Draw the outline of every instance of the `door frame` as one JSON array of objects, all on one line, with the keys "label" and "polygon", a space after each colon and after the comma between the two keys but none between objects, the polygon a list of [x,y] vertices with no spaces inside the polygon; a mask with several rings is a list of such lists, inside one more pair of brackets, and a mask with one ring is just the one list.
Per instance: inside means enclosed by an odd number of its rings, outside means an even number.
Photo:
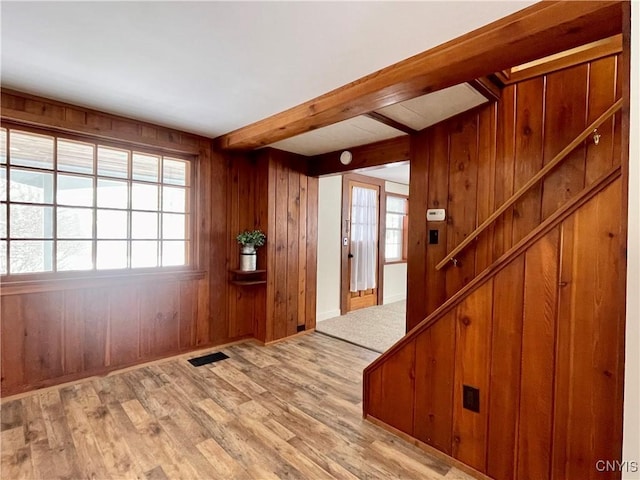
[{"label": "door frame", "polygon": [[340,231],[341,261],[340,302],[340,314],[345,315],[348,311],[349,276],[348,259],[349,245],[344,245],[344,238],[348,238],[348,228],[346,221],[350,218],[349,203],[350,196],[349,187],[350,181],[355,181],[361,183],[369,184],[379,188],[378,211],[378,248],[377,271],[377,298],[376,305],[381,305],[383,301],[385,244],[383,235],[386,227],[386,216],[384,211],[386,203],[385,180],[354,173],[342,174],[341,226]]}]

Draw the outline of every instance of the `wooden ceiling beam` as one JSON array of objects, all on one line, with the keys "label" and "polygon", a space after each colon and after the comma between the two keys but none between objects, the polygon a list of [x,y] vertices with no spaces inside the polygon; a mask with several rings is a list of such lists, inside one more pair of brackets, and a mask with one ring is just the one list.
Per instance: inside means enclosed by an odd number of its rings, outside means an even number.
[{"label": "wooden ceiling beam", "polygon": [[418,131],[385,115],[378,112],[372,111],[363,115],[398,130],[408,134],[414,134],[418,132]]},{"label": "wooden ceiling beam", "polygon": [[403,135],[398,137],[348,149],[352,154],[352,162],[348,165],[343,165],[339,158],[344,149],[307,158],[307,168],[309,176],[318,176],[346,172],[368,167],[379,166],[387,164],[410,160],[411,137],[407,135]]},{"label": "wooden ceiling beam", "polygon": [[322,127],[406,100],[505,69],[620,33],[622,28],[622,1],[543,1],[460,37],[376,72],[307,102],[219,137],[214,141],[217,147],[223,149],[252,149]]},{"label": "wooden ceiling beam", "polygon": [[501,96],[501,88],[497,85],[491,80],[487,76],[470,81],[469,85],[491,102],[495,102],[499,100]]}]

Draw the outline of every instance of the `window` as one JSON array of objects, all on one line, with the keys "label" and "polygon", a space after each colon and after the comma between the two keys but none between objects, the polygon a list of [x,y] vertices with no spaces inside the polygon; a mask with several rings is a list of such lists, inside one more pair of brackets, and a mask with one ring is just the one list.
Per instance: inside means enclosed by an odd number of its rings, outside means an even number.
[{"label": "window", "polygon": [[386,222],[385,245],[385,258],[386,262],[399,262],[406,261],[407,257],[407,229],[408,225],[407,212],[407,198],[405,197],[387,194],[386,199]]},{"label": "window", "polygon": [[0,129],[0,273],[7,275],[52,272],[132,269],[189,265],[190,247],[191,162],[187,159],[88,141],[8,127]]}]

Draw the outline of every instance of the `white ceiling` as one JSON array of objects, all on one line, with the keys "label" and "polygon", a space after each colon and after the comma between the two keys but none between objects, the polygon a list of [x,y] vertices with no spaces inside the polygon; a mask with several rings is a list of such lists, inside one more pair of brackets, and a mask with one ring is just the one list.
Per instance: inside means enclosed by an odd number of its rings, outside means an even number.
[{"label": "white ceiling", "polygon": [[[321,154],[384,140],[406,134],[385,124],[365,116],[360,116],[317,129],[269,145],[282,150],[309,156]],[[420,130],[489,101],[475,89],[466,83],[457,85],[377,110],[381,114],[415,130]]]},{"label": "white ceiling", "polygon": [[399,162],[376,167],[371,167],[363,169],[354,170],[364,175],[406,185],[409,185],[410,173],[410,167],[409,162]]},{"label": "white ceiling", "polygon": [[223,134],[289,108],[530,5],[533,1],[325,2],[0,2],[2,86],[213,137]]},{"label": "white ceiling", "polygon": [[365,116],[360,116],[311,131],[269,145],[283,150],[304,155],[316,155],[333,151],[358,146],[407,134],[401,131],[391,127]]},{"label": "white ceiling", "polygon": [[420,130],[489,101],[470,85],[465,83],[451,87],[386,107],[376,111],[386,116],[416,130]]}]

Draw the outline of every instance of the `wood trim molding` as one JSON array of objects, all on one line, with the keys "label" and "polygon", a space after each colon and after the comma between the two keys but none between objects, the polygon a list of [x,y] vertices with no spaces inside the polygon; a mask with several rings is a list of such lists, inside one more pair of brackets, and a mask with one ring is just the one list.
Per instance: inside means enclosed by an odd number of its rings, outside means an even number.
[{"label": "wood trim molding", "polygon": [[497,102],[501,97],[501,88],[497,85],[488,77],[480,77],[482,78],[475,79],[469,82],[468,81],[469,85],[491,102]]},{"label": "wood trim molding", "polygon": [[372,111],[363,115],[374,120],[398,130],[411,135],[419,133],[418,131],[389,117],[378,112]]},{"label": "wood trim molding", "polygon": [[51,291],[74,290],[86,288],[97,288],[134,283],[173,282],[188,280],[201,280],[206,277],[207,271],[188,271],[159,272],[147,273],[131,273],[87,276],[83,277],[79,276],[63,278],[58,277],[49,279],[28,280],[7,282],[3,281],[0,291],[0,296],[15,295],[31,293]]},{"label": "wood trim molding", "polygon": [[85,108],[51,99],[3,88],[1,93],[2,99],[0,113],[2,120],[24,125],[37,127],[69,133],[89,136],[94,138],[147,147],[151,146],[169,152],[198,155],[203,141],[210,149],[211,139],[140,121]]},{"label": "wood trim molding", "polygon": [[558,0],[538,3],[458,38],[385,68],[302,104],[219,137],[214,142],[218,149],[253,149],[318,128],[322,127],[434,91],[569,49],[618,34],[622,31],[622,1],[563,2]]},{"label": "wood trim molding", "polygon": [[386,423],[371,415],[365,414],[363,419],[399,437],[449,465],[453,466],[479,480],[493,480],[492,477],[489,477],[458,460],[429,445]]},{"label": "wood trim molding", "polygon": [[504,72],[499,72],[494,75],[505,85],[521,82],[528,79],[557,71],[612,55],[618,54],[622,52],[622,33],[593,43],[563,55],[552,56],[551,58],[544,58],[534,62],[516,67]]},{"label": "wood trim molding", "polygon": [[339,159],[340,155],[343,150],[336,151],[307,158],[308,166],[308,174],[311,176],[319,176],[345,172],[350,172],[358,169],[410,160],[410,151],[411,137],[407,135],[403,135],[398,137],[357,147],[349,148],[349,150],[352,154],[352,162],[348,165],[343,165]]}]

